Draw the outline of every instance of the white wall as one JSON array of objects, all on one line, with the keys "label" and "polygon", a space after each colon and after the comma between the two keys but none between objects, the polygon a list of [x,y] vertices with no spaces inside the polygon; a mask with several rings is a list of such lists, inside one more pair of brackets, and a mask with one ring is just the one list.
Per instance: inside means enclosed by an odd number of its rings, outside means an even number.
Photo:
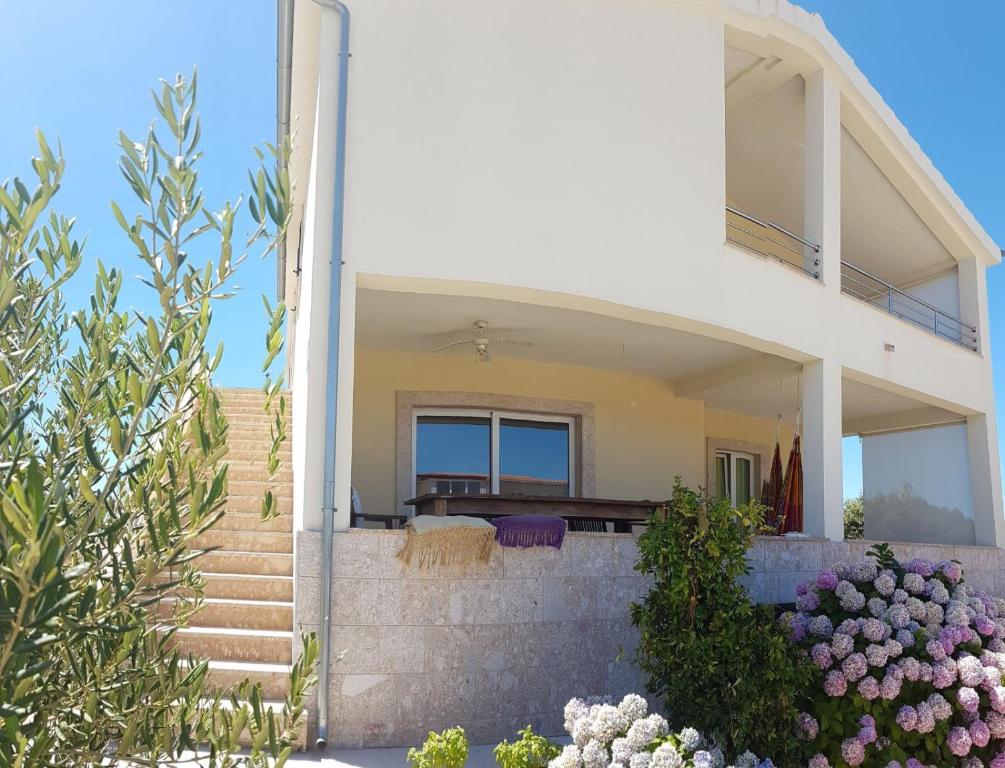
[{"label": "white wall", "polygon": [[862,437],[862,452],[865,532],[867,539],[950,544],[975,544],[974,511],[968,443],[967,425],[960,424]]}]

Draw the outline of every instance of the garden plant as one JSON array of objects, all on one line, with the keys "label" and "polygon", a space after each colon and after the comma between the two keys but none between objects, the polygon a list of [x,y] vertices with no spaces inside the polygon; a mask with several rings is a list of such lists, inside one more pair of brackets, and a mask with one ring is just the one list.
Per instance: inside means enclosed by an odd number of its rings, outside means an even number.
[{"label": "garden plant", "polygon": [[[62,290],[83,264],[83,245],[75,237],[75,221],[52,209],[65,169],[63,157],[39,134],[32,182],[17,178],[0,184],[0,766],[164,765],[198,756],[202,766],[279,765],[289,756],[302,717],[318,645],[306,637],[303,654],[292,666],[290,693],[280,713],[264,708],[261,686],[246,681],[231,692],[211,689],[206,662],[182,657],[173,645],[174,634],[202,604],[202,586],[194,540],[220,519],[227,496],[227,425],[212,381],[223,351],[206,348],[214,304],[225,295],[245,247],[270,252],[286,225],[289,187],[285,172],[256,171],[249,201],[253,232],[243,245],[235,235],[242,201],[210,209],[199,188],[200,130],[194,77],[163,84],[153,98],[160,119],[138,141],[121,134],[120,169],[135,197],[111,210],[124,234],[123,243],[150,292],[151,313],[122,307],[123,272],[98,263],[90,303],[72,310],[65,305]],[[273,472],[282,431],[280,381],[266,381],[267,400],[278,418],[269,464]],[[266,368],[280,351],[282,308],[269,309]],[[269,494],[263,500],[263,516],[276,513]],[[247,753],[238,756],[240,735],[250,738]]]},{"label": "garden plant", "polygon": [[637,661],[649,680],[650,691],[663,703],[672,729],[692,727],[717,736],[728,757],[747,749],[770,756],[782,765],[797,765],[805,745],[797,736],[803,694],[812,678],[812,669],[802,654],[795,653],[771,606],[754,605],[738,580],[748,572],[746,554],[764,520],[762,507],[755,504],[733,509],[728,500],[712,501],[683,486],[677,479],[665,514],[656,514],[638,541],[640,557],[636,568],[653,579],[647,597],[632,606],[632,620],[641,633]]},{"label": "garden plant", "polygon": [[810,710],[802,716],[802,726],[816,753],[809,761],[810,768],[861,766],[868,768],[918,768],[922,766],[1005,767],[1005,627],[1005,602],[965,584],[959,562],[916,559],[900,564],[886,545],[876,545],[866,560],[822,571],[814,583],[801,588],[797,604],[798,612],[789,618],[793,639],[809,653],[820,674]]}]

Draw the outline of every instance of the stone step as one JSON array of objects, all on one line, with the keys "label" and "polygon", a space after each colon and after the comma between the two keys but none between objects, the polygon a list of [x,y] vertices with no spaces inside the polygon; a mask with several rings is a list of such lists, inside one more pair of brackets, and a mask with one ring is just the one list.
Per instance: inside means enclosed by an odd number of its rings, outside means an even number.
[{"label": "stone step", "polygon": [[207,573],[202,574],[205,584],[204,593],[207,598],[214,598],[234,600],[256,600],[292,602],[294,586],[292,576],[266,575],[239,573]]},{"label": "stone step", "polygon": [[212,530],[223,531],[263,532],[286,533],[292,532],[292,514],[280,514],[268,520],[263,521],[259,512],[248,513],[242,512],[236,512],[228,509],[222,518],[214,525]]},{"label": "stone step", "polygon": [[214,528],[201,533],[192,543],[192,547],[196,549],[213,549],[227,551],[236,551],[252,553],[278,553],[291,554],[293,550],[293,538],[291,533],[256,531],[244,531],[222,530]]},{"label": "stone step", "polygon": [[209,667],[207,675],[211,690],[230,689],[235,687],[246,679],[262,684],[263,694],[266,699],[282,701],[289,693],[290,664],[287,664],[211,659],[208,662]]},{"label": "stone step", "polygon": [[172,640],[173,645],[184,652],[200,658],[236,661],[249,661],[271,663],[292,663],[293,631],[284,630],[247,629],[228,627],[198,627],[179,628]]},{"label": "stone step", "polygon": [[204,573],[239,574],[266,576],[293,576],[293,554],[217,550],[203,554],[194,561],[194,565]]},{"label": "stone step", "polygon": [[[291,630],[293,626],[293,602],[287,602],[260,600],[240,600],[216,598],[206,598],[201,608],[189,618],[188,625],[192,627],[223,627],[244,629]],[[169,616],[174,612],[177,599],[169,598],[159,602],[155,609],[158,615]]]},{"label": "stone step", "polygon": [[258,462],[244,462],[228,459],[228,480],[232,484],[236,481],[248,480],[253,481],[266,481],[271,480],[278,483],[293,483],[293,473],[291,468],[279,468],[271,479],[268,474],[268,470],[264,461]]},{"label": "stone step", "polygon": [[[225,507],[228,512],[259,514],[261,512],[264,494],[246,494],[230,492],[227,497]],[[292,514],[292,496],[288,493],[276,493],[276,507],[280,514]]]},{"label": "stone step", "polygon": [[238,495],[246,495],[262,497],[266,492],[270,490],[277,496],[285,495],[289,496],[292,495],[292,482],[288,482],[261,480],[237,480],[229,479],[227,487],[229,494]]},{"label": "stone step", "polygon": [[[296,735],[293,741],[294,751],[306,749],[307,725],[308,718],[306,712],[301,718]],[[266,699],[262,701],[263,711],[271,709],[276,716],[278,721],[282,719],[284,700],[270,700]],[[246,727],[238,738],[238,743],[243,746],[250,746],[252,739],[250,728]],[[221,700],[220,705],[221,709],[233,709],[232,705],[229,700]],[[277,721],[277,727],[281,727],[281,723]],[[209,700],[207,698],[207,707]]]}]

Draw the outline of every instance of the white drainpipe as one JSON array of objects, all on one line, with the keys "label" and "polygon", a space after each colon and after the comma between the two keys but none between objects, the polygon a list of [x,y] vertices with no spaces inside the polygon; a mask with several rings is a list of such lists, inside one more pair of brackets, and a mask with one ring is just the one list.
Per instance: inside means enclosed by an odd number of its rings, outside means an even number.
[{"label": "white drainpipe", "polygon": [[320,634],[321,646],[319,675],[317,748],[324,748],[328,738],[329,710],[330,618],[331,610],[332,544],[336,509],[335,502],[337,404],[339,353],[341,273],[343,263],[343,239],[346,153],[347,102],[350,26],[349,9],[340,0],[313,0],[322,7],[336,11],[340,18],[338,65],[338,97],[336,118],[334,192],[328,320],[324,457]]}]

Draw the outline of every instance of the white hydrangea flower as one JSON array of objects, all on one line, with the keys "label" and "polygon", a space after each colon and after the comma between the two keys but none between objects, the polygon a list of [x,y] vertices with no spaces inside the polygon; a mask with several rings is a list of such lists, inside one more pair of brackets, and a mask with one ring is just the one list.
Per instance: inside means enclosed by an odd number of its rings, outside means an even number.
[{"label": "white hydrangea flower", "polygon": [[585,701],[579,698],[571,698],[564,708],[564,727],[566,731],[571,734],[575,725],[576,721],[588,714],[589,708]]},{"label": "white hydrangea flower", "polygon": [[654,741],[665,736],[669,733],[669,727],[667,721],[658,714],[654,713],[632,724],[627,733],[626,738],[631,748],[636,751],[644,750]]},{"label": "white hydrangea flower", "polygon": [[650,764],[650,768],[684,768],[685,762],[674,746],[668,743],[663,743],[653,752]]},{"label": "white hydrangea flower", "polygon": [[582,750],[582,759],[584,768],[607,768],[608,764],[611,760],[611,756],[602,743],[596,740],[590,740]]},{"label": "white hydrangea flower", "polygon": [[622,699],[617,708],[628,721],[630,723],[645,717],[648,711],[648,703],[643,697],[637,694],[630,693]]},{"label": "white hydrangea flower", "polygon": [[627,764],[630,760],[634,751],[631,746],[627,738],[620,737],[613,740],[611,744],[611,755],[612,761]]},{"label": "white hydrangea flower", "polygon": [[629,761],[628,768],[650,768],[652,753],[645,751],[634,753]]},{"label": "white hydrangea flower", "polygon": [[610,743],[615,738],[625,733],[629,726],[629,722],[617,707],[607,704],[591,708],[592,732],[593,738],[604,744]]},{"label": "white hydrangea flower", "polygon": [[583,764],[582,755],[579,748],[575,745],[566,745],[558,756],[549,761],[548,768],[583,768]]},{"label": "white hydrangea flower", "polygon": [[760,762],[756,755],[748,750],[736,757],[735,768],[758,768]]}]

